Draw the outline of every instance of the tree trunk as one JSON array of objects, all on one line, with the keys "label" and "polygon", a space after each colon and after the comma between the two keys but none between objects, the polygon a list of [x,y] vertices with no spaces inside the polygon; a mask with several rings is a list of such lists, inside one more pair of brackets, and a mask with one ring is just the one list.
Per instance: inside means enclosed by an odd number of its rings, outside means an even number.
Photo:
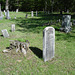
[{"label": "tree trunk", "polygon": [[9,10],[9,5],[8,1],[10,0],[6,0],[6,8],[5,6],[7,12],[8,8]]}]

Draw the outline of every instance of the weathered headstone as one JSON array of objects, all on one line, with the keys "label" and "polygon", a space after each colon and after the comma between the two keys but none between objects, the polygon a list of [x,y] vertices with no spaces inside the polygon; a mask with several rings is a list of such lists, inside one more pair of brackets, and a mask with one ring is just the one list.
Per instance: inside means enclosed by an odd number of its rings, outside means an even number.
[{"label": "weathered headstone", "polygon": [[1,9],[1,3],[0,6],[0,20],[4,19],[3,18],[2,12]]},{"label": "weathered headstone", "polygon": [[67,10],[67,13],[69,13],[69,10]]},{"label": "weathered headstone", "polygon": [[7,10],[6,15],[6,19],[10,19],[9,10]]},{"label": "weathered headstone", "polygon": [[15,20],[16,18],[16,14],[14,18]]},{"label": "weathered headstone", "polygon": [[33,11],[31,11],[31,17],[35,16],[33,15]]},{"label": "weathered headstone", "polygon": [[38,16],[38,12],[36,10],[36,16]]},{"label": "weathered headstone", "polygon": [[27,13],[25,18],[29,17],[28,16],[28,15]]},{"label": "weathered headstone", "polygon": [[0,17],[1,15],[1,3],[0,5]]},{"label": "weathered headstone", "polygon": [[16,13],[20,10],[16,9]]},{"label": "weathered headstone", "polygon": [[15,30],[15,24],[12,24],[11,27],[11,31],[14,32]]},{"label": "weathered headstone", "polygon": [[45,62],[52,59],[54,57],[55,51],[55,29],[52,27],[46,27],[43,32],[43,56],[44,62]]},{"label": "weathered headstone", "polygon": [[6,11],[4,9],[5,17],[6,15]]},{"label": "weathered headstone", "polygon": [[1,30],[2,33],[5,38],[9,37],[9,35],[7,31],[7,29],[3,29],[5,30]]},{"label": "weathered headstone", "polygon": [[75,20],[73,20],[73,25],[75,25]]},{"label": "weathered headstone", "polygon": [[66,32],[67,33],[71,31],[71,22],[70,24],[71,20],[71,15],[63,15],[62,20],[62,28],[59,29],[62,30]]}]

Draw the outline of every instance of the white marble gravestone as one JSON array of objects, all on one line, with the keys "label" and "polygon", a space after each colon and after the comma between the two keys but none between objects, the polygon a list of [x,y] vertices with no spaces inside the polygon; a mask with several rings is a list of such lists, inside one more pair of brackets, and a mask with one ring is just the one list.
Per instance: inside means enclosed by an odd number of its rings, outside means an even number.
[{"label": "white marble gravestone", "polygon": [[9,35],[7,29],[3,29],[5,30],[1,30],[2,33],[5,38],[9,37]]},{"label": "white marble gravestone", "polygon": [[5,17],[6,15],[6,11],[4,9]]},{"label": "white marble gravestone", "polygon": [[31,17],[35,16],[34,15],[32,10],[31,13]]},{"label": "white marble gravestone", "polygon": [[38,12],[36,10],[36,16],[38,16]]},{"label": "white marble gravestone", "polygon": [[11,31],[14,32],[15,30],[15,24],[12,24],[11,27]]},{"label": "white marble gravestone", "polygon": [[9,10],[7,10],[6,15],[6,19],[10,19]]},{"label": "white marble gravestone", "polygon": [[18,9],[16,9],[16,13],[18,13]]},{"label": "white marble gravestone", "polygon": [[43,56],[44,62],[45,62],[52,59],[54,57],[55,51],[55,29],[52,27],[46,27],[43,32]]}]

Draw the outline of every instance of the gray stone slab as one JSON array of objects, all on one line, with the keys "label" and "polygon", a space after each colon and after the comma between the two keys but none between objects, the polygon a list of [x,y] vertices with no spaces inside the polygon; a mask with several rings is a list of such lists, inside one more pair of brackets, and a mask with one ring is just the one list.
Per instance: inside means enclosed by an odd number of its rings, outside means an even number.
[{"label": "gray stone slab", "polygon": [[36,11],[36,16],[38,16],[38,11]]},{"label": "gray stone slab", "polygon": [[31,13],[31,17],[35,16],[34,15],[32,10]]},{"label": "gray stone slab", "polygon": [[65,31],[67,33],[71,31],[71,15],[63,15],[62,20],[62,27],[64,30],[62,31]]},{"label": "gray stone slab", "polygon": [[75,25],[75,20],[73,20],[73,25]]},{"label": "gray stone slab", "polygon": [[16,9],[16,13],[18,13],[18,11],[20,10]]},{"label": "gray stone slab", "polygon": [[11,31],[14,32],[15,30],[15,24],[12,24],[11,27]]},{"label": "gray stone slab", "polygon": [[52,27],[46,27],[43,32],[43,56],[44,62],[45,62],[52,59],[54,57],[55,51],[55,29]]},{"label": "gray stone slab", "polygon": [[9,35],[7,29],[3,29],[5,30],[1,30],[2,33],[5,38],[9,37]]},{"label": "gray stone slab", "polygon": [[0,20],[4,19],[2,18],[4,17],[0,16]]},{"label": "gray stone slab", "polygon": [[6,19],[10,19],[9,10],[7,10],[6,15]]}]

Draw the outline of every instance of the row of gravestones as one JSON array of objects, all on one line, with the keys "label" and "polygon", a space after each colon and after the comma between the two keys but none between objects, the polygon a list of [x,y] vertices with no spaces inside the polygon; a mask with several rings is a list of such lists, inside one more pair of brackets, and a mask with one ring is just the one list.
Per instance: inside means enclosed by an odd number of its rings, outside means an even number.
[{"label": "row of gravestones", "polygon": [[[2,34],[5,38],[9,37],[9,35],[7,29],[3,29],[2,31],[1,29]],[[15,30],[15,24],[12,24],[11,27],[11,31],[14,32]]]},{"label": "row of gravestones", "polygon": [[[55,52],[55,29],[52,27],[46,27],[43,32],[43,56],[44,62],[51,60],[54,56]],[[9,37],[8,31],[5,29],[1,31],[3,32],[2,33],[4,37]],[[15,31],[15,26],[14,23],[11,27],[12,29],[10,30]]]}]

